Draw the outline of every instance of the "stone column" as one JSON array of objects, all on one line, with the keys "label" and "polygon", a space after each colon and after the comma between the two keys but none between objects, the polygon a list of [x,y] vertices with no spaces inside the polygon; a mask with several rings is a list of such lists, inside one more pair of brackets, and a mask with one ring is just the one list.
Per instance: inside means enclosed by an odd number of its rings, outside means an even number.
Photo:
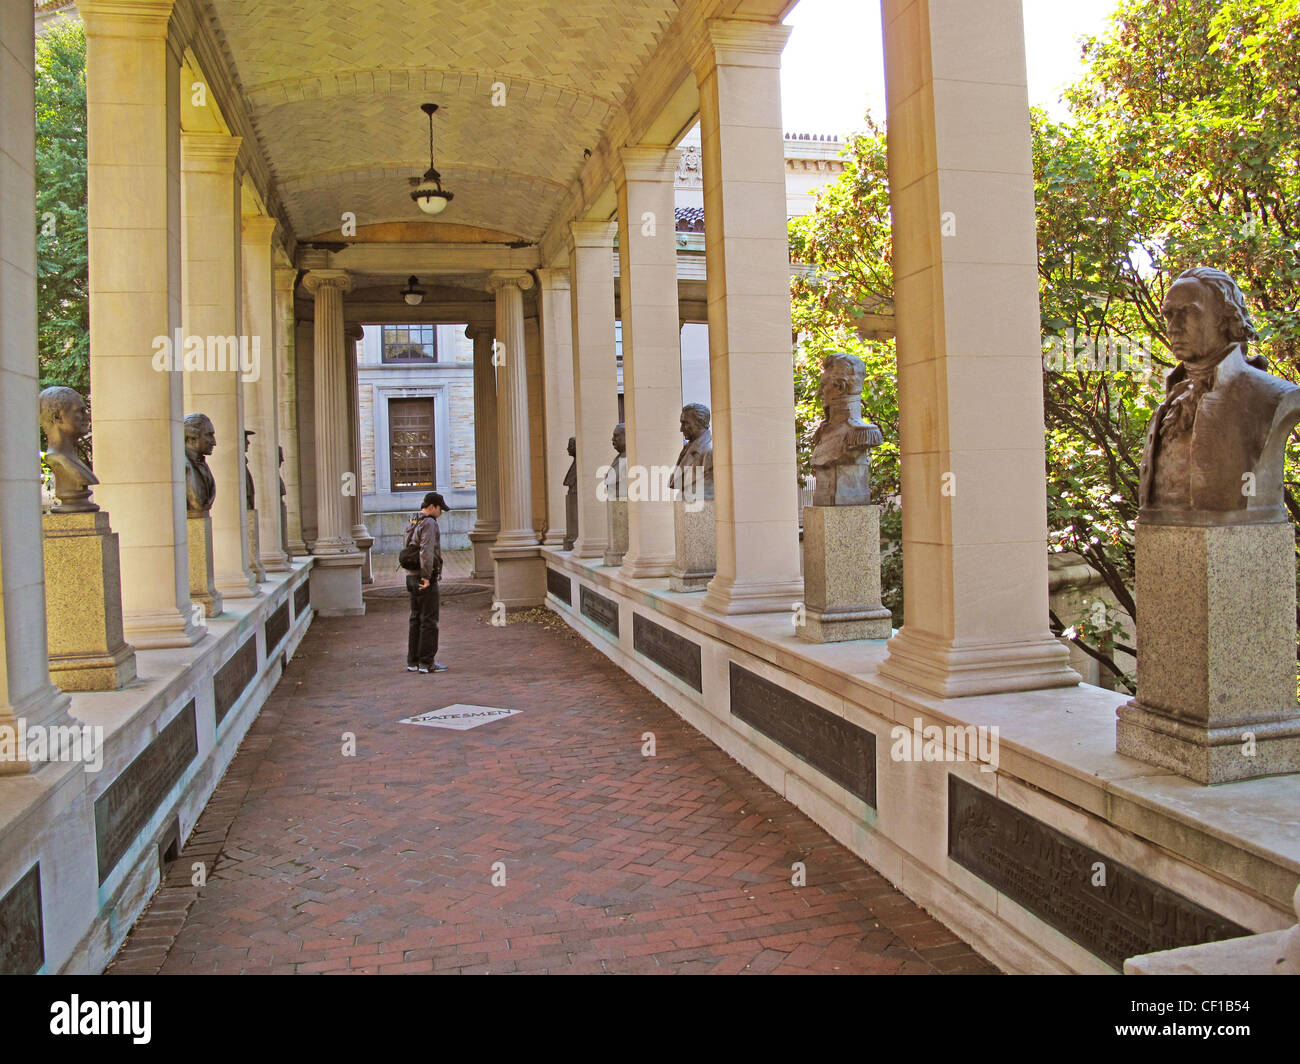
[{"label": "stone column", "polygon": [[300,493],[301,523],[304,544],[311,550],[317,537],[319,525],[317,509],[316,416],[315,392],[314,325],[313,320],[299,321],[295,320],[295,364],[297,372],[298,430],[298,462]]},{"label": "stone column", "polygon": [[493,354],[494,326],[482,324],[470,324],[465,335],[473,341],[474,349],[473,369],[477,516],[474,528],[468,535],[474,550],[471,576],[475,579],[490,579],[494,577],[494,567],[490,550],[500,528],[496,376],[497,370]]},{"label": "stone column", "polygon": [[224,602],[260,596],[255,573],[249,562],[249,538],[245,488],[243,375],[240,359],[252,350],[243,328],[240,272],[241,245],[240,182],[234,166],[242,139],[219,133],[182,133],[183,294],[183,327],[187,350],[197,340],[203,344],[204,369],[184,372],[185,413],[203,413],[214,423],[217,447],[208,460],[217,486],[211,514],[215,587]]},{"label": "stone column", "polygon": [[246,427],[256,433],[251,439],[248,456],[256,493],[258,560],[266,572],[285,572],[290,568],[282,540],[279,486],[279,370],[274,313],[272,251],[271,241],[277,225],[276,219],[264,216],[245,216],[242,220],[242,270],[245,331],[255,352],[255,379],[245,383]]},{"label": "stone column", "polygon": [[993,0],[977,5],[919,0],[885,0],[882,7],[887,78],[903,503],[906,625],[891,641],[879,675],[946,697],[1070,685],[1079,682],[1048,626],[1044,430],[1034,199],[1021,0]]},{"label": "stone column", "polygon": [[569,276],[568,269],[545,268],[537,271],[539,282],[539,312],[542,344],[545,429],[547,529],[543,544],[561,549],[564,541],[566,525],[566,491],[564,478],[571,460],[567,452],[568,440],[574,433],[572,330]]},{"label": "stone column", "polygon": [[[96,501],[112,514],[120,539],[125,639],[139,649],[190,646],[206,633],[192,618],[189,583],[181,373],[153,366],[159,337],[168,342],[161,353],[169,356],[181,325],[179,53],[167,40],[172,0],[83,0],[77,5],[85,26],[87,45],[88,212],[91,391],[94,403]],[[24,114],[18,104],[5,104],[7,111]],[[35,563],[27,572],[36,577],[42,569]]]},{"label": "stone column", "polygon": [[571,222],[570,268],[573,359],[573,397],[575,416],[577,494],[579,527],[572,554],[579,558],[602,558],[606,545],[606,507],[597,494],[598,470],[606,461],[611,433],[618,421],[617,398],[617,363],[615,342],[612,261],[616,222]]},{"label": "stone column", "polygon": [[278,372],[277,388],[279,443],[283,450],[284,460],[278,472],[285,485],[285,551],[295,557],[305,556],[308,552],[302,532],[301,484],[299,474],[299,423],[297,393],[297,359],[296,355],[293,292],[297,271],[294,267],[277,267],[273,269],[274,295],[275,362]]},{"label": "stone column", "polygon": [[[4,312],[0,317],[0,390],[5,406],[4,432],[0,432],[0,728],[14,736],[21,719],[27,726],[65,723],[69,698],[51,683],[48,670],[38,456],[38,382],[36,308],[34,103],[33,98],[33,9],[17,5],[0,23],[0,93],[8,115],[0,130],[0,185],[5,194],[0,203],[0,289],[4,294]],[[26,760],[0,759],[0,776],[29,772]]]},{"label": "stone column", "polygon": [[669,148],[644,146],[623,149],[616,183],[618,198],[620,281],[622,323],[624,410],[627,444],[627,462],[633,479],[628,506],[628,549],[622,560],[623,574],[633,578],[665,577],[675,562],[673,500],[668,492],[660,492],[680,448],[679,417],[682,404],[680,334],[677,280],[674,185],[679,152]]},{"label": "stone column", "polygon": [[523,291],[534,284],[531,274],[520,271],[496,271],[489,275],[489,286],[496,294],[497,416],[499,447],[499,472],[500,528],[490,552],[494,561],[496,599],[510,606],[541,604],[545,596],[545,574],[536,532],[532,526],[531,462],[529,438],[528,397],[523,308]]},{"label": "stone column", "polygon": [[780,101],[780,53],[791,30],[787,26],[715,19],[709,22],[692,57],[700,92],[715,493],[716,576],[709,583],[703,606],[717,613],[783,612],[802,599],[796,497],[797,490],[784,148]]},{"label": "stone column", "polygon": [[316,560],[311,576],[311,600],[313,608],[323,616],[351,616],[365,613],[361,592],[362,557],[350,534],[352,523],[349,497],[343,494],[344,478],[350,464],[350,439],[348,426],[346,349],[342,297],[351,287],[350,277],[344,270],[312,269],[303,282],[315,299],[314,338],[317,485],[316,490],[318,531],[313,550]]},{"label": "stone column", "polygon": [[358,364],[360,351],[358,346],[364,337],[363,326],[358,323],[349,323],[345,329],[345,356],[347,364],[347,405],[349,436],[349,471],[353,474],[351,483],[352,493],[348,498],[352,537],[363,558],[361,577],[363,584],[373,583],[370,552],[374,540],[364,523],[360,447]]}]

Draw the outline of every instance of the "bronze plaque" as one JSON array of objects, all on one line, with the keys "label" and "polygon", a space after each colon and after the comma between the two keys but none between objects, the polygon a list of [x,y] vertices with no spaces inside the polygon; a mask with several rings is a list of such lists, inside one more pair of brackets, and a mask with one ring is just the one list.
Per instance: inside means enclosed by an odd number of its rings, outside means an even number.
[{"label": "bronze plaque", "polygon": [[580,613],[587,617],[616,637],[619,635],[619,612],[617,602],[599,594],[582,584],[580,588]]},{"label": "bronze plaque", "polygon": [[309,607],[310,597],[310,589],[309,580],[305,580],[295,589],[293,597],[295,619],[301,617]]},{"label": "bronze plaque", "polygon": [[546,568],[547,590],[567,605],[572,605],[571,594],[571,579],[566,575],[548,567]]},{"label": "bronze plaque", "polygon": [[265,623],[266,648],[267,656],[269,659],[287,633],[289,625],[289,605],[286,601],[272,613]]},{"label": "bronze plaque", "polygon": [[0,900],[0,975],[27,975],[36,973],[44,963],[43,940],[43,922],[39,865],[38,861]]},{"label": "bronze plaque", "polygon": [[1125,958],[1147,953],[1248,935],[1252,932],[1164,887],[957,777],[949,775],[948,802],[948,854],[953,860],[1116,969],[1122,969]]},{"label": "bronze plaque", "polygon": [[702,670],[700,645],[675,633],[640,614],[633,612],[633,639],[634,649],[696,690],[702,692]]},{"label": "bronze plaque", "polygon": [[257,653],[255,639],[249,638],[217,672],[214,678],[214,694],[216,721],[219,725],[257,673]]},{"label": "bronze plaque", "polygon": [[95,801],[95,823],[99,878],[102,884],[145,825],[197,755],[195,703],[192,699],[181,711],[130,764]]},{"label": "bronze plaque", "polygon": [[876,735],[732,662],[730,666],[730,712],[819,771],[874,808],[876,804]]}]

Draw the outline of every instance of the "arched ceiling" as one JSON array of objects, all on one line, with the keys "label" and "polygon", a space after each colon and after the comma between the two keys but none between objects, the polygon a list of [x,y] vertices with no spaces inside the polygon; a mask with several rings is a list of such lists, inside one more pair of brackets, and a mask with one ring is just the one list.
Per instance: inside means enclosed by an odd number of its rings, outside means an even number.
[{"label": "arched ceiling", "polygon": [[[344,211],[354,212],[358,227],[423,218],[409,197],[410,181],[428,168],[428,122],[418,106],[427,100],[441,105],[435,119],[435,164],[454,199],[439,221],[489,229],[526,240],[539,239],[611,116],[624,104],[642,69],[685,0],[440,0],[430,4],[390,0],[207,0],[212,29],[223,43],[290,223],[299,236],[337,231]],[[494,87],[504,87],[504,106],[493,106]]]}]

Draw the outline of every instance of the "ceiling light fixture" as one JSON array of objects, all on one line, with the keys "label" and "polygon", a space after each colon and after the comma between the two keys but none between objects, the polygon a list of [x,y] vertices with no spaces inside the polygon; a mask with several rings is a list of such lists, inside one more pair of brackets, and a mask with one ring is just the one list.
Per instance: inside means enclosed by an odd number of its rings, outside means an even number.
[{"label": "ceiling light fixture", "polygon": [[416,276],[412,275],[408,280],[407,286],[401,293],[405,301],[408,305],[415,306],[421,304],[425,294],[424,290],[420,287]]},{"label": "ceiling light fixture", "polygon": [[421,105],[421,110],[427,114],[429,119],[429,146],[430,166],[411,193],[411,197],[424,213],[434,215],[441,213],[453,198],[453,194],[443,190],[439,174],[434,165],[433,114],[438,110],[438,104],[426,103]]}]

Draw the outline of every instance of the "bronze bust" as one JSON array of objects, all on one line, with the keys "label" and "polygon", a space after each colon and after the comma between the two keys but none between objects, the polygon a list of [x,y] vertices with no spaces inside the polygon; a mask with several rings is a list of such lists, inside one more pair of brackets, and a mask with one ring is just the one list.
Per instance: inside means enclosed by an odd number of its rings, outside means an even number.
[{"label": "bronze bust", "polygon": [[1214,268],[1198,267],[1183,272],[1169,290],[1161,309],[1167,322],[1171,351],[1180,362],[1166,380],[1166,396],[1148,426],[1140,473],[1140,518],[1156,524],[1254,524],[1288,520],[1282,496],[1283,457],[1287,439],[1300,417],[1300,387],[1267,373],[1265,359],[1248,356],[1247,343],[1257,338],[1241,291],[1228,275]]},{"label": "bronze bust", "polygon": [[206,513],[211,509],[215,496],[215,479],[206,462],[206,456],[211,454],[215,448],[215,429],[209,418],[200,412],[185,417],[185,433],[187,509],[190,514]]},{"label": "bronze bust", "polygon": [[613,431],[611,442],[617,452],[605,476],[604,483],[607,500],[625,499],[627,494],[627,485],[626,432],[624,423],[620,422]]},{"label": "bronze bust", "polygon": [[689,496],[713,500],[714,492],[712,436],[710,430],[711,416],[709,408],[701,404],[687,404],[681,411],[679,427],[685,443],[678,457],[670,479],[670,487],[674,489],[684,489]]},{"label": "bronze bust", "polygon": [[77,454],[77,443],[89,430],[89,419],[85,399],[73,389],[62,386],[53,386],[43,390],[39,396],[40,423],[49,444],[44,458],[54,475],[54,493],[59,502],[51,511],[56,513],[96,512],[99,506],[91,501],[91,486],[99,483],[90,467]]},{"label": "bronze bust", "polygon": [[870,450],[884,442],[878,426],[863,421],[861,415],[861,394],[865,377],[865,363],[849,354],[831,354],[824,359],[818,394],[823,406],[824,416],[815,429],[812,441],[814,446],[811,462],[817,480],[812,505],[821,506],[864,505],[870,503]]}]

